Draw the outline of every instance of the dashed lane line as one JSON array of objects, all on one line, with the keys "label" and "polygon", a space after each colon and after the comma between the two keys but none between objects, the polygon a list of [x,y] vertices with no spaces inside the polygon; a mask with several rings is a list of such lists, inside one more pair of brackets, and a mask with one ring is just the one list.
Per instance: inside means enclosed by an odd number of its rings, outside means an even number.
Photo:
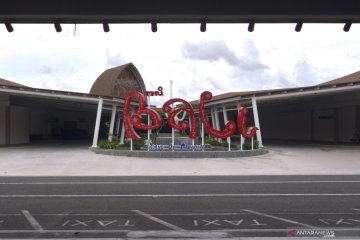
[{"label": "dashed lane line", "polygon": [[23,210],[21,211],[24,216],[28,221],[33,228],[37,231],[44,231],[44,230],[37,220],[34,218],[28,210]]},{"label": "dashed lane line", "polygon": [[[78,229],[74,229],[72,230],[43,230],[42,233],[128,233],[134,231],[132,230],[119,230],[115,229],[103,230],[90,230]],[[241,229],[219,229],[213,231],[220,232],[256,232],[287,232],[290,230],[310,230],[307,228],[295,228],[297,227],[289,229],[290,228],[268,229],[265,228],[261,229],[245,229],[247,228]],[[345,232],[356,232],[360,231],[360,227],[348,228],[338,227],[335,227],[331,228],[320,228],[317,230],[331,230]],[[0,234],[5,233],[15,233],[13,234],[20,233],[38,233],[38,231],[34,230],[0,230]],[[199,232],[212,232],[212,230],[199,230]],[[159,232],[167,232],[167,230],[156,230]],[[144,230],[147,231],[152,231],[153,233],[153,230]],[[185,231],[180,231],[183,232]]]},{"label": "dashed lane line", "polygon": [[360,180],[340,180],[336,181],[328,180],[313,180],[315,181],[307,180],[302,181],[171,181],[168,182],[164,181],[145,182],[137,181],[131,181],[117,182],[113,181],[101,182],[0,182],[0,185],[87,185],[118,184],[175,184],[289,184],[296,183],[294,184],[301,183],[360,183]]},{"label": "dashed lane line", "polygon": [[41,194],[37,195],[32,194],[28,195],[0,195],[0,198],[86,198],[93,197],[97,198],[118,197],[155,197],[153,198],[160,197],[266,197],[289,196],[360,196],[360,193],[308,193],[304,194],[300,193],[268,193],[270,194],[264,193],[252,194],[243,193],[245,194],[84,194],[82,195],[74,194],[44,195]]},{"label": "dashed lane line", "polygon": [[144,217],[160,224],[169,228],[173,230],[180,231],[185,231],[185,230],[179,227],[165,221],[151,215],[146,213],[139,210],[132,210],[133,212],[138,214]]},{"label": "dashed lane line", "polygon": [[243,211],[254,214],[260,216],[266,217],[278,220],[285,222],[294,224],[302,226],[308,228],[312,229],[316,228],[316,227],[306,224],[295,221],[288,219],[267,214],[247,209],[242,209]]}]

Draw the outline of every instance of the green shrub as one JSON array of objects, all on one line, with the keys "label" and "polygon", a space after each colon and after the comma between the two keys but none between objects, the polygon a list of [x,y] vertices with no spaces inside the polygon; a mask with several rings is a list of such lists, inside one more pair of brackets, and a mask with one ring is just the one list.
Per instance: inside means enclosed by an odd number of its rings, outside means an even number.
[{"label": "green shrub", "polygon": [[218,142],[218,141],[211,137],[205,137],[205,141],[204,139],[205,144],[209,144],[213,146],[223,146],[223,143]]},{"label": "green shrub", "polygon": [[138,150],[142,149],[140,148],[143,147],[145,142],[143,142],[145,141],[141,138],[137,139],[133,139],[133,148],[137,150]]},{"label": "green shrub", "polygon": [[[243,144],[243,150],[249,150],[253,149],[251,147],[251,139],[246,139]],[[258,149],[259,147],[259,142],[256,140],[254,140],[254,149]]]},{"label": "green shrub", "polygon": [[232,143],[233,141],[236,142],[240,142],[240,135],[232,135],[231,138]]},{"label": "green shrub", "polygon": [[114,142],[110,142],[107,140],[100,140],[98,146],[103,149],[113,149],[117,150],[120,149],[120,145]]},{"label": "green shrub", "polygon": [[112,134],[109,132],[106,133],[109,137],[110,135],[112,140],[110,141],[113,143],[118,143],[119,139],[119,136],[117,135]]},{"label": "green shrub", "polygon": [[[145,143],[143,139],[141,138],[137,139],[133,139],[133,149],[138,150],[140,150],[142,146],[144,146]],[[130,147],[131,140],[130,139],[127,141],[122,145],[120,146],[129,147]]]},{"label": "green shrub", "polygon": [[[225,139],[221,144],[221,146],[226,147],[224,148],[228,148],[228,143]],[[233,148],[233,149],[238,147],[234,144],[231,144],[231,148]]]}]

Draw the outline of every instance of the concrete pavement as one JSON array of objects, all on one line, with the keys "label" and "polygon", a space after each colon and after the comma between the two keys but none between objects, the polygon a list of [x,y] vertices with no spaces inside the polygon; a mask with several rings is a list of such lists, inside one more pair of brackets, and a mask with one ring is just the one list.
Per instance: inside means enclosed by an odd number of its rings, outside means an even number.
[{"label": "concrete pavement", "polygon": [[260,156],[236,158],[196,159],[162,159],[129,157],[109,156],[96,154],[88,150],[88,145],[80,144],[59,144],[6,147],[0,147],[0,176],[119,176],[194,175],[277,175],[344,174],[360,174],[360,146],[313,145],[296,144],[286,145],[282,144],[265,146],[270,150],[268,154]]},{"label": "concrete pavement", "polygon": [[83,177],[0,177],[0,237],[16,238],[90,238],[153,239],[242,239],[246,237],[309,237],[324,237],[331,238],[356,237],[360,236],[360,192],[360,176],[349,175],[293,176],[169,176]]}]

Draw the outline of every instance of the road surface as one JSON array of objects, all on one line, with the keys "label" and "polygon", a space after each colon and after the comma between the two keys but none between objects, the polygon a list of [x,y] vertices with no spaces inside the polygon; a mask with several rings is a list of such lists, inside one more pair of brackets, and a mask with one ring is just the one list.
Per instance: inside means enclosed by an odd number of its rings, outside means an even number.
[{"label": "road surface", "polygon": [[62,238],[84,237],[95,238],[158,238],[162,237],[177,238],[188,237],[210,239],[262,236],[284,237],[289,236],[310,236],[323,234],[337,237],[348,236],[353,237],[360,236],[360,176],[335,176],[230,176],[146,177],[4,177],[0,178],[0,238],[51,238],[55,237]]}]

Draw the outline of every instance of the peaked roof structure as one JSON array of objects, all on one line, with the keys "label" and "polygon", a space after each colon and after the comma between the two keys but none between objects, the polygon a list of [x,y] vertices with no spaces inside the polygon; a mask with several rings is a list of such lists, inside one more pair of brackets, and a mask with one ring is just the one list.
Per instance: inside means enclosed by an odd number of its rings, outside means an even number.
[{"label": "peaked roof structure", "polygon": [[94,83],[90,91],[90,94],[95,95],[105,96],[124,99],[130,91],[137,91],[145,94],[146,88],[144,82],[138,70],[131,62],[127,64],[123,65],[117,67],[111,68],[103,72],[97,79]]}]

